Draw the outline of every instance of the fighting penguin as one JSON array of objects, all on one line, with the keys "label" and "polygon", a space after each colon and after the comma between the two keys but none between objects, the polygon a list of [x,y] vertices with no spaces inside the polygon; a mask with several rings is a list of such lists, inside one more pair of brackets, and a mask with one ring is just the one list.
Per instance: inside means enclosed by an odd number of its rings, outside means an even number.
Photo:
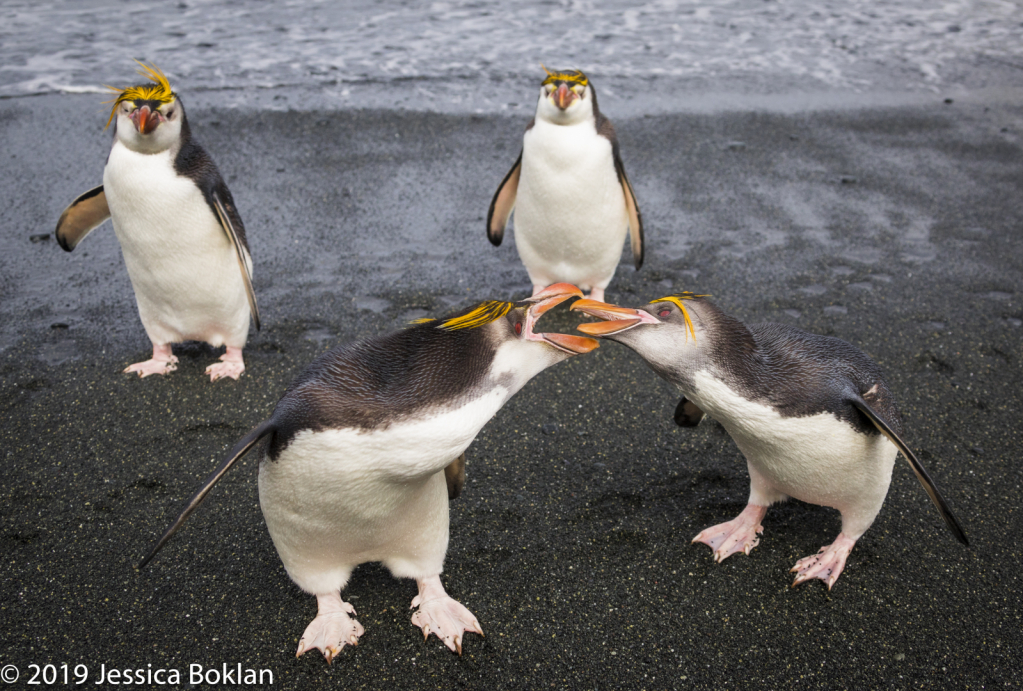
[{"label": "fighting penguin", "polygon": [[500,246],[511,211],[515,213],[515,244],[533,285],[534,294],[553,283],[567,281],[589,291],[591,299],[603,300],[605,289],[615,274],[626,234],[630,234],[633,259],[637,271],[643,263],[643,228],[639,208],[621,159],[615,131],[610,121],[599,110],[595,91],[582,71],[549,72],[540,89],[535,117],[527,126],[520,155],[498,188],[489,207],[486,232],[491,243]]},{"label": "fighting penguin", "polygon": [[142,377],[175,371],[177,361],[170,344],[190,340],[204,341],[215,347],[227,345],[221,360],[205,369],[213,381],[223,377],[239,378],[245,368],[241,352],[247,340],[250,314],[258,331],[260,320],[252,285],[252,265],[243,225],[231,194],[209,154],[193,140],[182,102],[158,68],[141,64],[140,74],[153,82],[121,89],[110,87],[116,94],[107,127],[115,121],[115,138],[103,173],[103,184],[80,195],[62,212],[55,233],[60,246],[69,253],[95,228],[111,217],[133,287],[141,320],[154,348],[152,359],[130,365],[124,372],[136,372]]},{"label": "fighting penguin", "polygon": [[772,323],[746,324],[724,313],[705,297],[684,293],[660,298],[636,310],[592,301],[577,301],[571,308],[608,321],[580,325],[582,332],[617,341],[638,353],[659,376],[678,387],[683,395],[674,417],[679,426],[695,426],[706,413],[722,424],[746,458],[752,487],[747,506],[736,519],[704,530],[692,540],[710,546],[718,563],[739,550],[747,554],[759,543],[760,523],[771,504],[790,498],[835,508],[841,513],[842,529],[834,543],[794,564],[795,585],[817,577],[831,588],[838,578],[855,543],[872,524],[886,497],[896,456],[901,451],[952,533],[965,546],[968,542],[963,529],[919,460],[902,440],[901,417],[893,395],[877,365],[859,349],[840,339],[812,334],[787,325]]},{"label": "fighting penguin", "polygon": [[297,655],[317,647],[330,662],[346,644],[356,645],[364,631],[340,593],[358,563],[381,561],[395,577],[416,579],[419,593],[412,602],[412,621],[427,638],[431,632],[460,654],[464,631],[483,632],[474,615],[444,592],[440,576],[449,538],[448,502],[464,481],[464,452],[480,430],[521,387],[545,368],[599,346],[594,339],[564,334],[534,332],[535,321],[550,308],[583,293],[575,287],[559,283],[520,303],[488,301],[443,320],[426,320],[401,331],[335,348],[314,361],[288,388],[270,417],[240,440],[139,567],[143,567],[195,509],[217,481],[253,446],[266,439],[258,477],[259,497],[267,528],[289,576],[301,589],[317,597],[318,612],[300,640]]}]

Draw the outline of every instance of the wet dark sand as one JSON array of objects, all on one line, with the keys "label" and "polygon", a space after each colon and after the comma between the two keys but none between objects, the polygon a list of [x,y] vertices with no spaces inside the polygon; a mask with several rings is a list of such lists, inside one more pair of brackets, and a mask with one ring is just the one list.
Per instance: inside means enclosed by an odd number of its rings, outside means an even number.
[{"label": "wet dark sand", "polygon": [[[268,414],[292,376],[331,345],[401,327],[406,320],[476,300],[525,296],[529,284],[510,241],[496,250],[484,239],[483,220],[491,194],[518,152],[523,119],[387,112],[275,113],[192,109],[191,124],[228,179],[249,230],[264,329],[250,338],[243,379],[211,385],[201,373],[217,354],[202,345],[179,348],[180,370],[163,380],[119,374],[149,351],[112,230],[105,225],[69,256],[44,235],[72,197],[99,182],[109,141],[98,96],[16,98],[0,102],[4,213],[0,242],[0,426],[3,560],[0,569],[0,663],[19,666],[24,683],[33,664],[86,664],[94,682],[101,667],[181,669],[187,688],[189,664],[270,669],[277,688],[911,688],[1002,688],[1023,683],[1020,532],[1023,278],[1021,107],[958,103],[835,112],[684,114],[617,121],[625,160],[648,225],[647,265],[636,274],[625,259],[608,298],[633,305],[678,289],[712,293],[720,306],[749,321],[776,320],[850,340],[882,364],[904,413],[907,436],[965,526],[972,547],[955,543],[905,463],[899,460],[885,506],[830,594],[819,580],[790,590],[792,563],[834,539],[841,526],[835,510],[792,502],[770,510],[759,548],[718,565],[692,535],[741,511],[749,490],[745,462],[717,423],[683,431],[670,421],[677,395],[628,350],[611,343],[538,376],[487,426],[470,448],[466,491],[453,505],[445,587],[479,617],[487,637],[468,636],[460,659],[408,622],[415,586],[372,564],[358,568],[346,592],[367,634],[329,667],[316,652],[294,659],[298,640],[316,604],[289,581],[270,542],[257,503],[255,456],[234,471],[144,573],[133,568],[234,441]],[[560,310],[547,318],[549,330],[570,330],[579,319]]]}]

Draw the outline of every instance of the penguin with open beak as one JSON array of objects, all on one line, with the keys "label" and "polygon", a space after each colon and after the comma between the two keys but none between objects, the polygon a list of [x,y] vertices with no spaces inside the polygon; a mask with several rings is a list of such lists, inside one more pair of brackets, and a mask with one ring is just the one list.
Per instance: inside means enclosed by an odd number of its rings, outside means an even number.
[{"label": "penguin with open beak", "polygon": [[318,358],[290,385],[270,417],[239,441],[140,565],[148,563],[217,482],[253,445],[266,440],[259,471],[259,498],[269,533],[290,577],[301,589],[317,597],[318,613],[301,638],[296,655],[317,647],[330,662],[346,644],[356,645],[364,630],[340,594],[358,563],[381,561],[395,577],[416,579],[420,593],[412,602],[412,621],[427,638],[431,632],[460,654],[464,631],[483,633],[474,615],[445,593],[440,577],[449,539],[448,501],[464,484],[464,453],[479,431],[518,390],[545,368],[599,346],[594,339],[565,334],[535,332],[536,320],[553,307],[582,293],[577,287],[559,283],[519,303],[487,301],[442,320],[426,320],[402,331],[337,347]]},{"label": "penguin with open beak", "polygon": [[874,521],[886,497],[896,456],[901,451],[954,536],[967,546],[965,532],[921,463],[904,441],[900,412],[879,367],[855,346],[836,338],[817,335],[776,323],[745,324],[720,310],[704,296],[682,293],[661,298],[639,308],[628,308],[587,300],[577,301],[571,308],[606,321],[578,326],[583,333],[619,342],[638,353],[659,376],[678,387],[683,395],[674,415],[679,426],[695,426],[706,413],[721,423],[745,456],[752,485],[747,506],[736,519],[701,531],[693,540],[710,546],[718,563],[738,551],[747,554],[759,544],[760,523],[771,504],[790,498],[835,508],[841,513],[842,530],[835,542],[794,564],[795,586],[810,579],[823,579],[830,590],[841,574],[853,546]]},{"label": "penguin with open beak", "polygon": [[111,218],[135,294],[141,320],[154,348],[152,358],[125,368],[141,377],[175,371],[177,360],[170,344],[189,340],[204,341],[215,347],[226,346],[226,353],[206,370],[212,381],[225,377],[238,379],[244,370],[242,351],[247,339],[250,315],[258,331],[261,323],[252,284],[252,264],[244,228],[232,196],[211,157],[193,138],[180,98],[171,89],[165,74],[154,66],[142,65],[140,73],[153,83],[114,90],[116,95],[108,124],[115,122],[115,139],[103,173],[103,184],[80,195],[61,215],[55,232],[60,247],[69,252],[106,219]]},{"label": "penguin with open beak", "polygon": [[643,227],[640,211],[624,168],[614,127],[598,108],[596,92],[586,76],[581,71],[549,72],[541,84],[535,117],[527,126],[520,155],[493,197],[487,216],[487,235],[492,244],[500,246],[510,214],[515,214],[515,244],[536,292],[553,283],[566,280],[589,292],[592,299],[601,300],[617,269],[626,235],[630,235],[634,266],[638,270],[643,264]]}]

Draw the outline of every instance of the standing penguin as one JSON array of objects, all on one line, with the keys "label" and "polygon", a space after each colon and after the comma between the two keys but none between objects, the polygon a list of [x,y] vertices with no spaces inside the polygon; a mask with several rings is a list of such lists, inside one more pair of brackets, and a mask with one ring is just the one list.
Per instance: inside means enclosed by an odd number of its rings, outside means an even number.
[{"label": "standing penguin", "polygon": [[79,196],[61,215],[55,233],[60,246],[69,253],[95,228],[111,217],[135,294],[141,320],[153,346],[153,358],[124,369],[144,376],[174,372],[177,361],[170,344],[190,340],[204,341],[215,347],[227,345],[220,362],[206,368],[212,382],[223,377],[239,378],[245,368],[241,352],[247,340],[250,313],[258,331],[259,315],[251,282],[252,265],[243,225],[230,192],[210,156],[192,138],[183,105],[158,67],[142,65],[140,73],[153,83],[114,90],[117,94],[108,123],[116,120],[114,142],[104,170],[103,184]]},{"label": "standing penguin", "polygon": [[818,577],[830,587],[836,582],[856,541],[871,526],[886,497],[896,456],[901,451],[952,533],[966,546],[965,533],[919,460],[902,440],[901,415],[879,367],[860,350],[841,339],[811,334],[787,325],[767,323],[745,325],[700,296],[684,293],[662,298],[638,309],[625,308],[588,300],[576,302],[571,308],[608,321],[580,325],[580,331],[622,343],[642,356],[656,373],[684,393],[674,415],[679,426],[695,426],[706,412],[720,422],[746,457],[751,484],[748,506],[736,519],[704,530],[692,540],[710,545],[718,562],[737,552],[749,553],[759,543],[760,523],[771,504],[791,498],[840,510],[843,528],[835,542],[795,564],[795,585]]},{"label": "standing penguin", "polygon": [[583,295],[576,287],[559,283],[520,303],[488,301],[442,321],[428,320],[402,331],[336,348],[314,361],[288,388],[270,418],[240,440],[139,567],[150,560],[233,464],[262,438],[267,440],[259,472],[259,498],[269,533],[290,577],[305,591],[316,596],[319,611],[300,641],[296,655],[317,647],[330,662],[346,644],[356,645],[364,629],[354,618],[355,610],[339,596],[354,568],[361,563],[380,560],[396,577],[415,578],[419,589],[412,621],[427,638],[431,632],[460,654],[463,631],[483,632],[473,614],[445,593],[440,577],[449,537],[448,499],[459,491],[464,480],[464,452],[480,430],[517,391],[544,368],[599,346],[595,339],[533,332],[539,316],[566,299]]},{"label": "standing penguin", "polygon": [[573,283],[590,292],[590,298],[600,301],[616,270],[626,234],[630,234],[634,266],[638,270],[643,264],[643,230],[640,212],[621,160],[615,131],[610,121],[598,109],[596,93],[585,75],[581,71],[550,72],[542,83],[535,116],[526,128],[521,154],[495,193],[488,212],[487,235],[492,244],[499,246],[513,208],[515,213],[515,243],[532,282],[534,294],[559,280]]}]

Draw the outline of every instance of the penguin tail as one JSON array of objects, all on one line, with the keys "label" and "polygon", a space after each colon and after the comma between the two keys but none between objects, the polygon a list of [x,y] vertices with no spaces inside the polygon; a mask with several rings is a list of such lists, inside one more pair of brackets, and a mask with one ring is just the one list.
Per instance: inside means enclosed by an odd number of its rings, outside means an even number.
[{"label": "penguin tail", "polygon": [[896,446],[906,459],[921,484],[940,514],[948,528],[962,545],[970,546],[962,526],[942,496],[926,469],[905,443],[870,405],[861,395],[850,396],[850,402],[872,422],[874,426]]},{"label": "penguin tail", "polygon": [[151,561],[164,545],[183,524],[195,509],[199,506],[216,483],[258,442],[276,429],[275,422],[271,419],[262,423],[252,430],[233,447],[228,457],[204,482],[198,491],[194,494],[176,520],[164,533],[150,553],[138,565],[136,570],[141,570]]}]

